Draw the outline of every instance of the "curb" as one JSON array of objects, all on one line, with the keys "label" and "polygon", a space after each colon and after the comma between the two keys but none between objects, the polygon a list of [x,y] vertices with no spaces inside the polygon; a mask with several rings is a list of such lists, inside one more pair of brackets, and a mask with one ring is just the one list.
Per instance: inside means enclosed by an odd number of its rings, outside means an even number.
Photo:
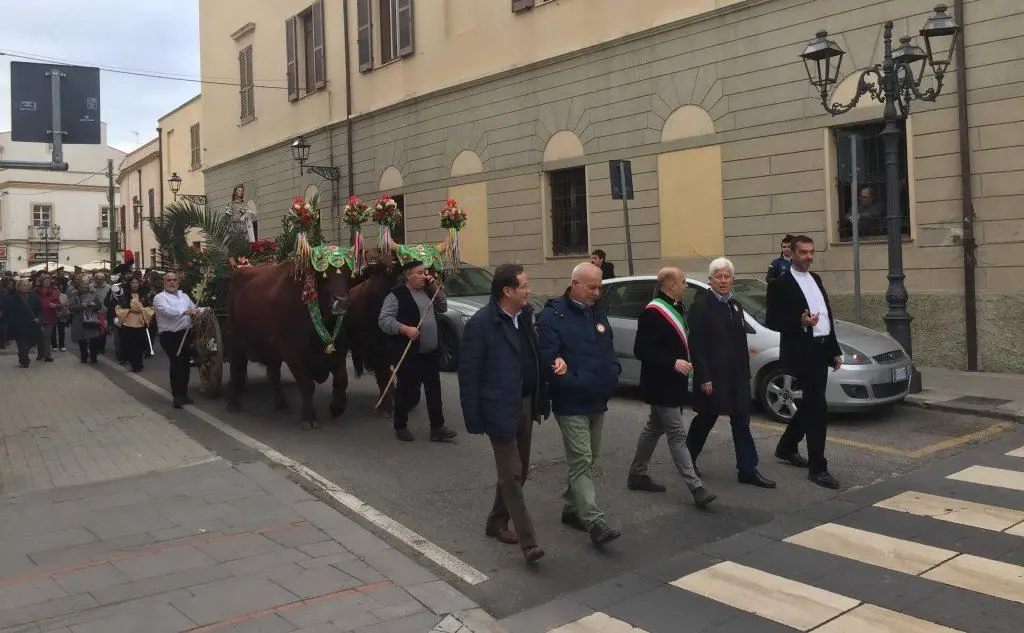
[{"label": "curb", "polygon": [[945,401],[939,401],[912,395],[908,395],[900,404],[904,406],[923,409],[984,417],[1019,423],[1024,423],[1024,413],[999,407],[963,404],[950,404]]}]

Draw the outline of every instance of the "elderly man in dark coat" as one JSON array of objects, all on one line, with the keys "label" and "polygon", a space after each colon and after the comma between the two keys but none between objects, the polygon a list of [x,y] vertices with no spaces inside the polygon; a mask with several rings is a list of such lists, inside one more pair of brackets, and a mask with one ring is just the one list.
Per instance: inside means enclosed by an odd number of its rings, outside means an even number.
[{"label": "elderly man in dark coat", "polygon": [[[460,398],[467,431],[473,434],[488,434],[495,458],[498,482],[494,502],[486,523],[485,534],[507,544],[519,544],[527,563],[534,563],[545,555],[537,544],[533,523],[523,495],[523,487],[528,475],[533,428],[533,423],[550,414],[545,373],[541,371],[539,341],[534,322],[534,313],[527,300],[530,293],[528,280],[520,264],[503,264],[495,270],[489,303],[469,320],[465,327],[459,369]],[[509,530],[510,519],[516,531]]]},{"label": "elderly man in dark coat", "polygon": [[735,267],[728,259],[719,258],[710,263],[708,276],[711,288],[694,299],[688,314],[691,348],[691,360],[694,370],[694,408],[697,414],[693,420],[687,438],[687,446],[695,464],[719,415],[729,415],[736,456],[739,482],[765,488],[775,488],[776,484],[762,475],[757,469],[758,459],[756,447],[750,431],[751,394],[749,362],[744,311],[732,294]]}]

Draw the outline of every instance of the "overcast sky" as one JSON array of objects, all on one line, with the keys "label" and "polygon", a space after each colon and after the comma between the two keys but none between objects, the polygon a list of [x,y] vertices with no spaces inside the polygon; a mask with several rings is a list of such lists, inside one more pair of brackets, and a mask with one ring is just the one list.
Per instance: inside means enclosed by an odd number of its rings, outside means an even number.
[{"label": "overcast sky", "polygon": [[[48,58],[76,64],[198,78],[200,73],[198,33],[197,0],[0,0],[0,51]],[[156,137],[157,119],[200,92],[200,83],[127,75],[101,70],[101,119],[108,124],[108,143],[127,152]],[[10,62],[29,60],[0,55],[0,131],[10,130]]]}]

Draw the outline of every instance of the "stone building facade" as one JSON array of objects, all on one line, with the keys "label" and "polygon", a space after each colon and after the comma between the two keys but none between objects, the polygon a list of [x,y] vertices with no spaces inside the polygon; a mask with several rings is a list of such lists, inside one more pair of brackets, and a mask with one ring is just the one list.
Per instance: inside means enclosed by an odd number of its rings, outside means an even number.
[{"label": "stone building facade", "polygon": [[[536,292],[560,292],[573,265],[595,248],[604,249],[620,271],[627,270],[622,206],[610,196],[609,159],[631,159],[635,193],[629,207],[635,272],[650,273],[671,262],[699,275],[710,259],[725,253],[743,275],[762,276],[784,233],[805,233],[817,240],[816,264],[843,318],[852,318],[853,251],[844,219],[850,197],[849,134],[857,134],[866,207],[875,209],[886,188],[878,132],[882,106],[868,100],[843,117],[825,115],[797,56],[819,28],[826,28],[848,53],[838,96],[851,95],[858,71],[881,60],[881,23],[894,20],[896,35],[915,34],[932,10],[932,0],[695,0],[626,11],[618,1],[556,0],[485,9],[473,2],[349,1],[283,2],[274,15],[250,15],[249,3],[200,1],[203,75],[221,77],[234,62],[243,87],[204,86],[202,105],[206,137],[205,186],[212,205],[227,201],[233,184],[243,182],[257,197],[262,226],[277,226],[291,198],[313,183],[332,195],[326,218],[336,232],[338,208],[350,193],[371,199],[384,192],[402,197],[406,242],[441,241],[437,214],[447,197],[457,198],[472,218],[463,235],[465,259],[485,267],[512,260],[526,265]],[[1024,7],[1014,0],[966,0],[959,20],[965,25],[967,114],[976,238],[979,369],[1024,372],[1024,335],[1018,325],[1024,317],[1024,52]],[[906,129],[901,190],[908,211],[903,245],[917,362],[963,369],[966,349],[960,142],[956,78],[951,72],[937,103],[915,102]],[[883,224],[868,221],[860,249],[864,325],[882,330],[887,263]],[[342,180],[332,185],[300,171],[288,147],[300,132],[313,144],[309,163],[341,167]],[[528,35],[549,42],[563,29],[567,49],[537,51]],[[405,23],[380,13],[408,9]],[[382,21],[395,28],[377,33]]]}]

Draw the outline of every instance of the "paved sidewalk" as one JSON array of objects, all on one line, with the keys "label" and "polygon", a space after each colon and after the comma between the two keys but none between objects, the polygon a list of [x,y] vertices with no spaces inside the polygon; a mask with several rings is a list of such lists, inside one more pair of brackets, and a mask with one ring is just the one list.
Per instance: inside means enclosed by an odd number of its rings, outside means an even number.
[{"label": "paved sidewalk", "polygon": [[89,365],[82,365],[75,355],[57,352],[53,363],[33,362],[28,369],[17,368],[16,355],[0,354],[0,493],[19,493],[77,484],[91,483],[207,461],[216,457],[154,411],[140,405]]},{"label": "paved sidewalk", "polygon": [[[0,633],[170,633],[182,631],[268,633],[354,631],[365,633],[496,633],[502,630],[477,605],[434,574],[262,462],[232,464],[212,454],[177,429],[171,422],[140,404],[94,369],[66,359],[21,371],[0,357],[3,423],[0,427],[0,465],[10,464],[10,455],[24,453],[42,461],[26,475],[13,467],[0,467],[0,481],[8,488],[0,497]],[[68,465],[72,456],[81,467],[87,456],[105,454],[116,467],[83,474],[80,485],[73,485]],[[130,455],[140,456],[129,467]]]},{"label": "paved sidewalk", "polygon": [[974,372],[965,372],[932,367],[919,367],[922,377],[922,393],[909,395],[904,403],[913,406],[973,415],[980,415],[1024,423],[1024,375]]}]

